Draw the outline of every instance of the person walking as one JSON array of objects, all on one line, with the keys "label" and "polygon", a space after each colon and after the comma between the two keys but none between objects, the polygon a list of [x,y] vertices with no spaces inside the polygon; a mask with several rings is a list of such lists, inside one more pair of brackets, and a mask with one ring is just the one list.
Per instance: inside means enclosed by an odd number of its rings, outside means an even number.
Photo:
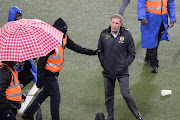
[{"label": "person walking", "polygon": [[120,87],[120,91],[129,108],[137,120],[143,120],[143,119],[139,112],[134,98],[130,90],[129,83],[129,77],[128,68],[135,58],[135,47],[133,39],[130,32],[124,27],[122,25],[122,18],[119,14],[115,14],[111,16],[110,25],[107,29],[105,29],[101,32],[98,44],[98,55],[100,63],[103,68],[103,72],[102,72],[104,79],[105,100],[105,105],[108,115],[108,116],[107,120],[114,120],[114,92],[115,84],[116,78],[118,82]]},{"label": "person walking", "polygon": [[[18,73],[18,78],[21,84],[21,88],[23,88],[29,83],[32,81],[36,82],[37,80],[37,69],[34,63],[33,59],[29,59],[31,60],[27,60],[15,65],[15,68]],[[9,11],[8,18],[8,22],[14,21],[22,19],[22,17],[23,11],[19,8],[16,6],[14,6],[10,8]],[[22,94],[23,102],[26,98],[26,95],[24,94]]]},{"label": "person walking", "polygon": [[95,55],[97,54],[97,50],[92,50],[84,48],[77,44],[72,41],[66,33],[67,31],[68,26],[67,25],[61,17],[54,22],[53,26],[64,33],[63,39],[62,41],[62,45],[58,47],[47,55],[48,56],[42,57],[40,58],[38,62],[37,69],[38,67],[38,74],[37,78],[38,78],[37,84],[36,84],[38,88],[42,88],[43,87],[42,91],[39,93],[33,102],[27,109],[22,116],[22,118],[28,120],[32,120],[34,119],[34,115],[38,108],[49,95],[51,100],[50,99],[51,112],[52,120],[58,120],[60,119],[59,112],[59,106],[61,98],[59,87],[58,79],[59,73],[63,67],[64,55],[65,47],[66,47],[74,51],[82,54],[91,55]]},{"label": "person walking", "polygon": [[[141,36],[142,48],[146,48],[146,55],[144,60],[145,64],[147,64],[151,66],[152,68],[151,72],[153,73],[157,73],[159,69],[159,64],[158,55],[157,51],[158,51],[159,42],[162,40],[165,40],[169,41],[170,39],[167,31],[169,26],[172,27],[173,27],[175,22],[176,22],[176,17],[175,4],[174,0],[138,0],[138,9],[137,13],[138,15],[138,19],[141,23]],[[168,25],[168,14],[170,18],[170,25]]]},{"label": "person walking", "polygon": [[119,9],[118,14],[122,16],[123,16],[126,8],[130,2],[130,0],[122,0],[122,2]]},{"label": "person walking", "polygon": [[0,63],[0,119],[3,120],[16,120],[16,118],[17,110],[21,108],[22,94],[21,88],[20,85],[18,78],[17,72],[14,68],[14,66],[16,63],[17,62],[7,61],[2,61],[2,63]]}]

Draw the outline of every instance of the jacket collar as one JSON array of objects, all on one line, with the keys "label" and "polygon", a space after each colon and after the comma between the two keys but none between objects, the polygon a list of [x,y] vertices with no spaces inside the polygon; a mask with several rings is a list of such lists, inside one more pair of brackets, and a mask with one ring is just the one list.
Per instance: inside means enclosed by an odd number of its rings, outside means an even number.
[{"label": "jacket collar", "polygon": [[[112,35],[111,30],[111,26],[110,26],[106,29],[108,33]],[[122,33],[124,27],[122,26],[121,25],[119,32],[118,36],[119,35]]]}]

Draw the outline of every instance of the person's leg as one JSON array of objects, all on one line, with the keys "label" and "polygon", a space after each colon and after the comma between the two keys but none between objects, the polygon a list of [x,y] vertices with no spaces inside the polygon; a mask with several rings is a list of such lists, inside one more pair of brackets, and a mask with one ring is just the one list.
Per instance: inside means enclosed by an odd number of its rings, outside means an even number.
[{"label": "person's leg", "polygon": [[123,0],[122,2],[119,10],[118,13],[119,14],[122,16],[123,16],[126,8],[130,2],[130,0]]},{"label": "person's leg", "polygon": [[59,114],[59,106],[61,98],[60,96],[60,92],[58,80],[58,77],[54,76],[49,77],[50,81],[51,79],[51,85],[50,83],[47,87],[49,94],[50,98],[50,102],[51,112],[52,120],[58,120],[60,119]]},{"label": "person's leg", "polygon": [[50,79],[47,78],[49,77],[45,77],[44,81],[43,82],[43,88],[41,92],[40,92],[32,103],[27,109],[22,116],[22,118],[25,118],[23,119],[28,118],[33,118],[33,117],[37,110],[40,104],[41,105],[44,101],[49,95],[49,93],[47,89],[47,86],[51,84]]},{"label": "person's leg", "polygon": [[120,91],[129,108],[133,114],[136,118],[140,117],[139,114],[140,116],[138,109],[134,98],[130,90],[129,85],[129,77],[127,76],[128,77],[124,77],[118,78],[118,82],[120,87]]},{"label": "person's leg", "polygon": [[39,106],[40,103],[40,106],[49,95],[48,90],[47,92],[46,88],[42,88],[44,89],[40,92],[32,103],[27,109],[24,113],[25,114],[21,117],[25,119],[26,118],[33,118],[33,117],[37,110]]},{"label": "person's leg", "polygon": [[146,54],[145,61],[148,65],[152,66],[156,66],[159,67],[159,63],[158,65],[159,61],[157,58],[157,53],[158,45],[156,48],[148,49],[146,50]]},{"label": "person's leg", "polygon": [[160,40],[162,36],[164,30],[164,26],[163,23],[162,23],[159,30],[158,39],[158,46],[156,48],[148,49],[147,49],[146,53],[145,62],[151,66],[152,66],[152,71],[150,72],[156,72],[154,73],[158,72],[159,64],[158,56],[157,53]]},{"label": "person's leg", "polygon": [[111,79],[107,77],[104,76],[104,83],[105,97],[105,105],[108,115],[108,119],[106,120],[114,120],[114,91],[115,83],[115,79]]}]

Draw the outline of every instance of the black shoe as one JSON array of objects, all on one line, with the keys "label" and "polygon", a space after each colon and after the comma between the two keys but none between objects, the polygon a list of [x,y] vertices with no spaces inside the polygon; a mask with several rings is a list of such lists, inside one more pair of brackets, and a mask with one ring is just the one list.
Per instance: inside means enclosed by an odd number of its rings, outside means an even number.
[{"label": "black shoe", "polygon": [[97,113],[95,119],[96,120],[105,120],[105,115],[102,113]]},{"label": "black shoe", "polygon": [[143,118],[141,117],[139,118],[135,119],[137,120],[143,120]]},{"label": "black shoe", "polygon": [[144,63],[148,65],[148,66],[152,66],[150,64],[150,61],[148,60],[144,60]]},{"label": "black shoe", "polygon": [[141,117],[140,112],[136,118],[136,120],[143,120],[142,115]]},{"label": "black shoe", "polygon": [[157,73],[159,69],[158,68],[157,66],[152,66],[151,74],[152,73]]},{"label": "black shoe", "polygon": [[23,113],[21,117],[25,120],[35,120],[33,115],[31,114]]}]

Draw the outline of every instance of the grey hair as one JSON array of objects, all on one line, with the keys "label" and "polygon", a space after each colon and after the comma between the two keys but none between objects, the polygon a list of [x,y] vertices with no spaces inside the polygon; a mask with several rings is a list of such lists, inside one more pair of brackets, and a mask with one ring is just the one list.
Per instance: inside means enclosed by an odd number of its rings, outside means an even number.
[{"label": "grey hair", "polygon": [[116,18],[120,19],[120,23],[122,24],[123,17],[122,16],[118,14],[115,14],[111,16],[111,21],[112,19],[112,18]]}]

